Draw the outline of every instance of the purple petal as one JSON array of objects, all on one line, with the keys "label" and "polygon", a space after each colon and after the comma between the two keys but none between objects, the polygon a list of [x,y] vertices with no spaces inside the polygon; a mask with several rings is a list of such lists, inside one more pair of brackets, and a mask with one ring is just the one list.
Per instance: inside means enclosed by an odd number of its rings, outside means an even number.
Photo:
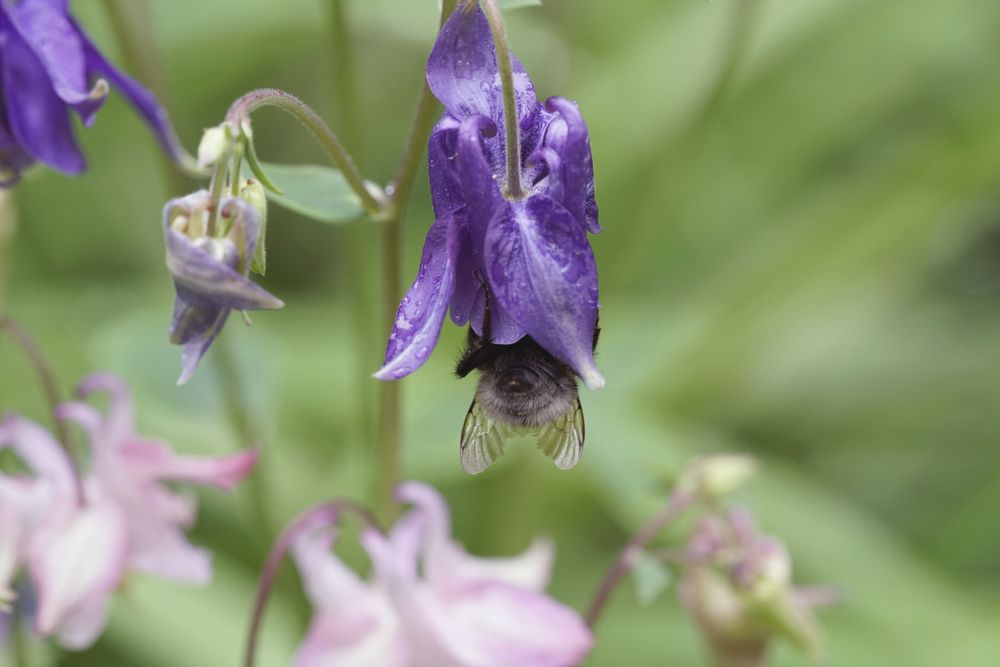
[{"label": "purple petal", "polygon": [[397,311],[395,323],[389,338],[383,367],[373,375],[380,380],[399,379],[411,373],[426,361],[437,342],[444,317],[453,292],[455,273],[455,257],[458,245],[457,230],[452,218],[437,220],[428,230],[418,273],[409,291],[403,298]]},{"label": "purple petal", "polygon": [[[167,249],[166,259],[180,297],[189,305],[200,308],[224,308],[242,310],[282,308],[283,302],[247,278],[250,263],[246,262],[241,273],[231,266],[237,264],[234,257],[217,257],[196,244],[192,239],[171,227],[171,221],[178,212],[186,212],[190,215],[200,215],[201,192],[187,197],[171,200],[164,208],[163,223]],[[253,206],[239,199],[224,198],[219,205],[220,210],[233,209],[235,224],[245,224],[246,245],[243,256],[252,257],[259,234],[259,214]],[[230,241],[199,240],[202,244],[220,243],[219,248],[229,247],[230,254],[238,252]]]},{"label": "purple petal", "polygon": [[437,219],[452,213],[464,205],[464,196],[459,180],[459,174],[456,160],[457,140],[459,124],[453,117],[445,115],[432,132],[428,148],[428,170],[433,210]]},{"label": "purple petal", "polygon": [[[488,22],[477,2],[470,8],[460,8],[453,13],[441,30],[427,62],[426,77],[431,90],[452,116],[461,119],[473,114],[481,114],[490,118],[499,126],[503,125],[502,92],[496,52]],[[532,83],[518,60],[511,54],[519,119],[522,123],[537,110],[537,103]]]},{"label": "purple petal", "polygon": [[61,0],[24,0],[7,10],[11,23],[39,59],[48,75],[54,90],[61,100],[75,108],[80,114],[85,124],[89,124],[106,97],[106,87],[89,87],[83,44],[79,31],[68,17],[66,3]]},{"label": "purple petal", "polygon": [[52,82],[42,63],[24,40],[14,30],[4,30],[5,39],[0,64],[2,68],[3,86],[8,121],[13,135],[27,153],[49,166],[69,175],[81,173],[86,167],[85,159],[76,143],[66,103],[58,97],[53,88]]},{"label": "purple petal", "polygon": [[184,162],[188,156],[183,146],[177,137],[166,111],[160,105],[153,94],[134,79],[123,73],[108,62],[82,29],[74,23],[76,29],[83,45],[88,73],[95,73],[105,78],[115,89],[119,91],[140,114],[153,130],[166,153],[176,162]]},{"label": "purple petal", "polygon": [[596,202],[593,164],[589,136],[586,125],[576,105],[567,99],[559,97],[553,97],[546,101],[546,107],[549,111],[558,113],[559,117],[551,122],[546,131],[545,145],[554,149],[561,157],[561,174],[563,191],[561,198],[552,193],[547,193],[565,206],[570,213],[584,224],[589,232],[596,233],[601,231],[598,219],[598,211]]},{"label": "purple petal", "polygon": [[593,356],[593,340],[598,308],[598,284],[595,260],[583,228],[561,204],[542,194],[523,201],[509,202],[491,222],[486,241],[486,263],[493,294],[502,307],[546,350],[572,367],[589,388],[597,389],[605,382],[596,367]]}]

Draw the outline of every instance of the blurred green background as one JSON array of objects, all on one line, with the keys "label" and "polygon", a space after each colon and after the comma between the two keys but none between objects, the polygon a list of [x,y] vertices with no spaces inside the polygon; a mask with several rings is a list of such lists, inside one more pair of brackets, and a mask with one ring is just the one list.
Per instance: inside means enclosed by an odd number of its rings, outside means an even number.
[{"label": "blurred green background", "polygon": [[[714,0],[546,0],[544,7],[509,12],[509,33],[542,98],[558,93],[578,101],[590,125],[604,233],[593,239],[601,274],[603,332],[599,363],[609,383],[600,393],[583,393],[589,429],[586,456],[577,470],[562,474],[529,447],[512,450],[486,476],[467,478],[457,462],[458,433],[474,387],[449,375],[463,332],[447,324],[436,352],[424,369],[405,381],[405,475],[436,484],[452,503],[458,537],[476,554],[514,554],[536,534],[552,534],[560,547],[552,592],[582,610],[621,543],[663,502],[670,481],[690,455],[717,450],[747,450],[762,458],[762,473],[744,495],[765,530],[781,536],[792,549],[799,583],[836,583],[848,595],[844,605],[820,613],[834,666],[1000,665],[1000,408],[1000,21],[1000,4],[992,0]],[[266,286],[289,304],[283,312],[258,314],[251,329],[232,318],[223,338],[234,356],[261,435],[262,462],[257,479],[271,527],[262,526],[248,486],[232,495],[200,492],[201,516],[192,539],[215,552],[216,578],[205,591],[134,576],[116,600],[109,629],[92,651],[60,659],[58,664],[158,667],[237,664],[267,534],[313,501],[332,496],[372,497],[373,381],[386,333],[380,325],[377,235],[369,226],[323,226],[272,208]],[[184,452],[224,452],[236,449],[211,354],[190,386],[176,388],[180,352],[165,342],[173,294],[164,263],[159,211],[167,199],[200,184],[169,185],[158,148],[125,103],[113,95],[94,126],[81,133],[91,170],[78,180],[39,170],[15,190],[20,220],[6,290],[6,308],[39,338],[67,390],[91,369],[108,369],[128,378],[137,395],[141,431],[166,437]],[[369,179],[387,181],[405,135],[436,25],[434,0],[348,1],[357,67],[356,96],[339,102],[325,0],[150,0],[147,56],[162,57],[163,89],[181,136],[193,151],[202,128],[219,123],[230,101],[253,87],[276,86],[299,95],[341,128],[362,120],[360,130],[343,136]],[[704,665],[707,659],[694,629],[670,594],[643,609],[624,586],[603,618],[589,666]],[[310,613],[289,572],[267,616],[261,665],[287,665]],[[322,156],[293,120],[266,110],[254,117],[258,151],[269,162],[322,162]],[[42,397],[24,360],[4,341],[0,346],[0,407],[45,419]],[[76,0],[73,8],[114,62],[126,62],[100,1]],[[409,219],[405,274],[410,280],[431,214],[423,173]],[[805,665],[805,658],[779,646],[773,665]]]}]

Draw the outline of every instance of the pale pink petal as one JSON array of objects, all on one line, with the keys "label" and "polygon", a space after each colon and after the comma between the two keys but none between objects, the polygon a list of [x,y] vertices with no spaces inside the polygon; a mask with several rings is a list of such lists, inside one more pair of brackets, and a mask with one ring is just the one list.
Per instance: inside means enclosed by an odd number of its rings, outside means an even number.
[{"label": "pale pink petal", "polygon": [[498,583],[475,586],[447,605],[448,627],[438,627],[438,631],[448,638],[448,645],[465,667],[568,667],[579,664],[589,652],[593,642],[591,633],[579,615],[571,609],[544,595],[513,586]]},{"label": "pale pink petal", "polygon": [[252,472],[260,454],[255,450],[246,450],[234,455],[215,457],[199,457],[175,455],[167,444],[157,442],[132,439],[121,446],[121,454],[132,475],[147,479],[179,481],[211,486],[226,490],[231,490]]},{"label": "pale pink petal", "polygon": [[506,583],[536,592],[544,591],[549,583],[555,548],[551,540],[543,538],[535,539],[527,550],[518,556],[507,558],[485,558],[468,555],[465,551],[457,547],[452,550],[444,564],[433,567],[429,562],[426,566],[428,573],[434,572],[436,576],[443,576],[453,582],[460,582],[464,585],[478,581],[489,581]]},{"label": "pale pink petal", "polygon": [[416,667],[409,658],[409,651],[395,623],[387,624],[376,618],[363,616],[347,617],[319,614],[314,619],[307,634],[294,659],[293,667]]},{"label": "pale pink petal", "polygon": [[104,423],[106,435],[113,442],[120,442],[126,439],[135,432],[135,426],[134,407],[132,397],[127,385],[120,377],[107,373],[94,373],[84,378],[77,387],[77,393],[80,398],[85,398],[96,392],[103,391],[108,393],[109,401],[107,413]]},{"label": "pale pink petal", "polygon": [[[414,510],[395,525],[391,538],[395,545],[405,540],[409,547],[422,541],[415,534],[417,527],[406,522],[417,523],[412,517],[420,514],[423,518],[425,556],[424,569],[430,584],[443,587],[462,586],[471,581],[486,580],[502,581],[537,591],[543,591],[547,586],[554,556],[554,545],[548,540],[538,539],[521,555],[511,558],[482,558],[469,555],[461,546],[452,540],[450,514],[442,496],[429,485],[409,481],[397,487],[396,498],[414,505]],[[397,562],[415,562],[415,558],[396,549]]]},{"label": "pale pink petal", "polygon": [[50,479],[63,489],[71,490],[76,489],[72,464],[56,439],[46,430],[32,421],[13,415],[0,422],[0,450],[5,446],[11,446],[24,463],[38,475]]},{"label": "pale pink petal", "polygon": [[63,619],[56,632],[57,642],[66,649],[78,651],[89,647],[101,633],[107,621],[109,596],[94,596]]},{"label": "pale pink petal", "polygon": [[307,635],[295,658],[295,667],[403,667],[409,665],[406,648],[400,633],[396,615],[384,593],[364,582],[332,553],[333,531],[327,528],[320,528],[301,534],[293,544],[293,554],[303,579],[307,593],[317,611]]},{"label": "pale pink petal", "polygon": [[69,515],[57,516],[40,528],[31,546],[28,562],[30,574],[38,597],[38,606],[35,622],[36,633],[44,637],[61,633],[64,627],[68,629],[68,639],[73,642],[72,648],[81,648],[94,640],[103,625],[93,622],[94,612],[100,608],[124,576],[127,536],[124,518],[114,504],[106,502],[93,502]]}]

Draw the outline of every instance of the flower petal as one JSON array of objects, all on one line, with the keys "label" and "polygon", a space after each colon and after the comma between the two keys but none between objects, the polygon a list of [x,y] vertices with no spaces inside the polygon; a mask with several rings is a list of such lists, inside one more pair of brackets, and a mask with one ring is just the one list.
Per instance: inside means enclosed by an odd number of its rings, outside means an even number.
[{"label": "flower petal", "polygon": [[580,664],[589,652],[593,643],[593,635],[576,612],[546,595],[513,586],[497,583],[474,587],[447,605],[448,628],[438,628],[438,632],[446,634],[449,649],[459,660],[460,664],[479,667],[567,667]]},{"label": "flower petal", "polygon": [[93,642],[103,626],[103,609],[107,599],[123,578],[128,539],[124,518],[115,504],[98,501],[46,522],[32,545],[28,568],[39,600],[34,628],[43,638],[58,633],[69,648],[80,649]]},{"label": "flower petal", "polygon": [[253,471],[259,456],[257,450],[246,450],[235,455],[212,457],[201,457],[177,455],[166,444],[152,441],[132,440],[122,445],[120,454],[129,470],[131,476],[141,479],[179,481],[215,487],[224,490],[231,490]]},{"label": "flower petal", "polygon": [[177,136],[166,111],[158,102],[153,94],[134,79],[123,73],[108,62],[83,30],[74,22],[75,27],[82,42],[86,60],[87,72],[98,74],[107,80],[116,90],[120,92],[139,113],[154,132],[165,152],[176,162],[186,162],[189,156]]},{"label": "flower petal", "polygon": [[[502,92],[496,51],[487,19],[477,3],[470,3],[472,8],[460,8],[453,13],[440,32],[427,62],[426,77],[431,90],[452,116],[461,119],[473,114],[481,114],[490,118],[499,126],[503,126],[503,109]],[[523,123],[537,108],[537,102],[531,81],[520,62],[511,54],[519,121]]]},{"label": "flower petal", "polygon": [[[3,56],[0,60],[7,117],[12,132],[26,152],[43,163],[64,173],[72,175],[82,172],[86,166],[85,160],[76,142],[66,103],[57,96],[44,66],[26,42],[13,30],[4,30],[6,41],[3,46]],[[0,27],[7,21],[0,15]]]},{"label": "flower petal", "polygon": [[383,367],[373,375],[380,380],[390,380],[402,378],[414,371],[426,361],[437,342],[443,320],[453,292],[455,275],[454,266],[457,242],[456,226],[450,217],[435,222],[428,230],[418,273],[409,291],[403,298],[397,311],[395,323],[389,338]]},{"label": "flower petal", "polygon": [[598,284],[595,260],[583,228],[561,204],[542,194],[523,201],[510,202],[496,213],[487,233],[485,259],[492,291],[500,305],[547,351],[573,368],[589,388],[597,389],[605,382],[594,364],[593,340],[598,308]]},{"label": "flower petal", "polygon": [[405,645],[399,632],[397,617],[385,595],[366,584],[331,552],[334,532],[327,528],[319,528],[298,536],[292,546],[292,551],[311,601],[316,611],[307,636],[294,661],[295,667],[367,667],[371,666],[402,667],[409,664]]},{"label": "flower petal", "polygon": [[79,31],[69,18],[66,3],[59,0],[22,0],[7,10],[11,23],[41,62],[56,94],[62,101],[74,107],[80,114],[85,124],[90,124],[96,111],[102,105],[107,93],[106,85],[89,86],[83,43]]},{"label": "flower petal", "polygon": [[[277,309],[283,307],[283,302],[247,278],[248,265],[243,274],[227,265],[224,261],[198,246],[188,237],[171,227],[170,223],[178,208],[190,206],[190,196],[169,201],[164,210],[164,231],[167,247],[166,260],[179,293],[189,304],[202,308],[210,306],[241,310],[264,309]],[[220,209],[234,205],[239,211],[235,214],[247,222],[247,245],[245,256],[249,257],[253,255],[259,229],[259,216],[256,209],[242,201],[227,198],[220,202]]]},{"label": "flower petal", "polygon": [[452,116],[444,115],[432,132],[428,145],[428,171],[432,202],[435,218],[440,219],[464,206],[464,196],[459,179],[459,172],[456,159],[458,131],[459,123]]},{"label": "flower petal", "polygon": [[554,149],[559,154],[563,193],[561,198],[547,192],[565,206],[568,211],[592,233],[598,233],[602,230],[598,220],[598,210],[596,201],[593,162],[588,130],[576,104],[562,97],[551,97],[546,102],[546,107],[549,111],[558,113],[559,117],[550,122],[546,130],[545,145]]},{"label": "flower petal", "polygon": [[77,386],[77,395],[81,398],[86,398],[96,392],[102,391],[107,393],[109,397],[107,413],[104,419],[97,415],[98,420],[102,425],[107,437],[114,442],[120,442],[135,432],[134,406],[130,390],[123,379],[110,373],[92,373],[84,378]]},{"label": "flower petal", "polygon": [[76,484],[73,466],[62,447],[49,432],[34,422],[11,414],[0,423],[0,450],[6,445],[11,446],[25,464],[35,472],[39,477],[50,480],[59,488],[75,493]]}]

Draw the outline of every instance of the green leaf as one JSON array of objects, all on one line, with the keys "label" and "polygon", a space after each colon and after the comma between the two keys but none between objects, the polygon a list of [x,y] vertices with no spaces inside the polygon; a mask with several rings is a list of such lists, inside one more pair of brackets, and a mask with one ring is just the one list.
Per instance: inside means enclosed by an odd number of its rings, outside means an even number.
[{"label": "green leaf", "polygon": [[514,9],[524,7],[542,6],[542,0],[499,0],[499,7],[504,10]]},{"label": "green leaf", "polygon": [[632,577],[637,599],[641,605],[645,606],[650,604],[669,588],[673,578],[671,571],[660,561],[644,550],[638,556],[632,570]]},{"label": "green leaf", "polygon": [[267,191],[268,200],[278,205],[320,222],[329,223],[339,223],[349,221],[358,217],[364,212],[359,199],[338,170],[320,165],[286,165],[261,162],[260,166],[280,188],[283,194]]}]

